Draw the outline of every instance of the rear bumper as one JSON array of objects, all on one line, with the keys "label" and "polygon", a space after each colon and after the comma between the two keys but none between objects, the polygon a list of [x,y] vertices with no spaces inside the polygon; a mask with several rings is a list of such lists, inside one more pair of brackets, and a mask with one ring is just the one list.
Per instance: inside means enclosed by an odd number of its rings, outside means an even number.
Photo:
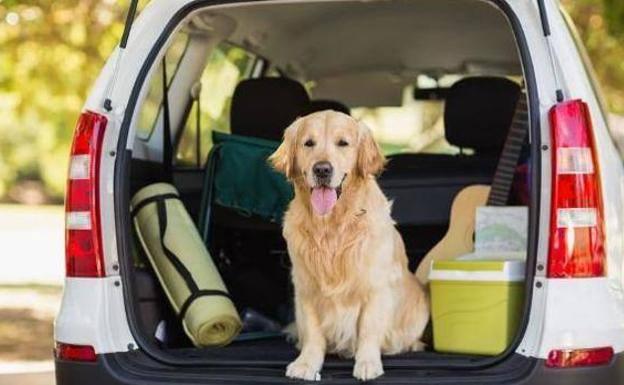
[{"label": "rear bumper", "polygon": [[[101,385],[115,385],[202,384],[262,384],[297,383],[284,377],[282,369],[222,368],[205,368],[198,370],[163,366],[147,360],[138,353],[124,353],[100,355],[95,363],[85,363],[56,360],[56,385],[76,385],[80,384]],[[455,384],[476,385],[590,385],[596,384],[605,385],[617,385],[624,384],[624,354],[618,354],[609,365],[596,367],[567,369],[549,369],[544,366],[544,361],[515,355],[515,361],[524,360],[527,365],[523,365],[518,377],[513,381],[496,376],[463,375],[457,371],[457,377],[449,378],[449,372],[445,374],[444,383],[450,381]],[[390,370],[374,383],[379,384],[390,383],[395,384],[433,384],[440,383],[442,379],[439,374],[431,371]],[[358,383],[346,373],[325,377],[321,384],[345,384]]]}]

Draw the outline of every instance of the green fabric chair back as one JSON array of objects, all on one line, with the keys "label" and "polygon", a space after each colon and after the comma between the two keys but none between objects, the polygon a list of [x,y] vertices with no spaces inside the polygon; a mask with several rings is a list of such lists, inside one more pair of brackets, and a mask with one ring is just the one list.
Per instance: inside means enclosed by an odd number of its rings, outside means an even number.
[{"label": "green fabric chair back", "polygon": [[285,211],[294,194],[292,186],[283,175],[275,171],[268,162],[268,157],[276,150],[280,143],[264,139],[214,132],[213,141],[215,146],[212,202],[221,206],[234,209],[244,216],[256,215],[271,222],[281,223]]}]

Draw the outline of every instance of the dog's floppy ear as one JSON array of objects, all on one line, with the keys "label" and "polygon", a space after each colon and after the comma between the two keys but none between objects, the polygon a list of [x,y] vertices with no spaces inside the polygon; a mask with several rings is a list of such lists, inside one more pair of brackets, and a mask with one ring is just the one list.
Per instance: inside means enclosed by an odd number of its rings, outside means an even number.
[{"label": "dog's floppy ear", "polygon": [[372,175],[378,175],[383,169],[386,162],[385,158],[379,147],[375,141],[370,128],[362,122],[359,122],[359,138],[358,149],[357,170],[358,176],[365,177]]},{"label": "dog's floppy ear", "polygon": [[269,157],[269,161],[275,170],[284,174],[289,179],[293,179],[294,175],[295,162],[296,144],[297,132],[302,122],[302,118],[298,118],[284,131],[283,140],[277,150]]}]

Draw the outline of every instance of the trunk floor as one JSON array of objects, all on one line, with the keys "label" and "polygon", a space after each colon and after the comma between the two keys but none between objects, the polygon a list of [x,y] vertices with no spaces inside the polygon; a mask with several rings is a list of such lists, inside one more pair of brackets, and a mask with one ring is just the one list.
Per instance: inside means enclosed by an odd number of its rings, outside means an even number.
[{"label": "trunk floor", "polygon": [[[281,366],[294,360],[298,356],[298,351],[293,344],[289,343],[282,337],[233,342],[229,346],[214,348],[191,348],[171,349],[167,352],[177,357],[182,357],[194,360],[218,361],[223,362],[229,361],[236,362],[245,361],[254,362],[265,365],[277,365]],[[464,363],[480,360],[485,356],[437,353],[433,351],[422,351],[420,352],[410,352],[389,356],[383,356],[384,365],[401,367],[414,365],[415,359],[423,364],[434,361],[439,364],[442,359],[445,363],[455,362]],[[327,355],[324,367],[341,367],[353,365],[353,358],[342,358],[336,355]]]}]

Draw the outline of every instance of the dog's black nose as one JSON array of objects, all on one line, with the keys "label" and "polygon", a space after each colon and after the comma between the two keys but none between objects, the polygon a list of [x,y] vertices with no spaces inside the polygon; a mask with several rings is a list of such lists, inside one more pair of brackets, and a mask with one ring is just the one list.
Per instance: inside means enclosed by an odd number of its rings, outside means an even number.
[{"label": "dog's black nose", "polygon": [[322,162],[317,162],[313,167],[313,172],[316,177],[320,179],[327,179],[331,177],[333,173],[333,168],[331,164],[327,161],[320,161]]}]

